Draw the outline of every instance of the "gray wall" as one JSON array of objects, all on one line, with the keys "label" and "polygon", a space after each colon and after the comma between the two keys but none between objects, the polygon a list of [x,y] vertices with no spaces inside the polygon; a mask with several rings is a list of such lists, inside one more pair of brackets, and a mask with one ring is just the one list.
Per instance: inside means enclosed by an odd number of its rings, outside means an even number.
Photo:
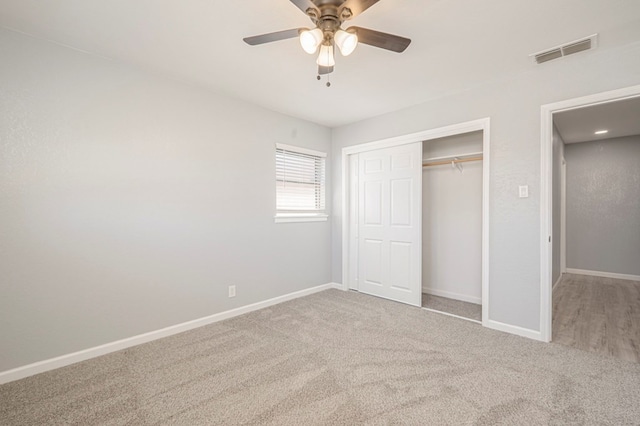
[{"label": "gray wall", "polygon": [[[330,129],[288,117],[125,66],[0,29],[0,349],[0,371],[80,350],[326,283],[331,282],[331,222],[317,223],[274,224],[275,204],[275,177],[274,143],[279,142],[330,152]],[[227,285],[237,285],[237,298],[227,299]]]},{"label": "gray wall", "polygon": [[[353,124],[333,129],[334,171],[333,280],[341,283],[342,265],[341,236],[342,219],[341,152],[343,147],[417,132],[486,117],[491,117],[490,214],[490,272],[489,315],[492,320],[533,330],[540,330],[540,127],[541,105],[633,85],[640,84],[640,27],[636,26],[632,30],[624,24],[616,28],[607,28],[607,37],[617,39],[619,43],[608,48],[602,45],[597,49],[543,64],[539,66],[532,64],[529,71],[517,75],[495,76],[495,80],[405,109]],[[523,199],[518,198],[518,185],[529,185],[530,197]],[[424,83],[437,87],[438,81]],[[524,61],[528,52],[520,52]]]},{"label": "gray wall", "polygon": [[565,158],[567,162],[567,268],[623,274],[640,275],[640,136],[629,137],[565,145]]},{"label": "gray wall", "polygon": [[561,212],[562,190],[561,183],[562,167],[562,163],[564,159],[564,142],[555,125],[553,128],[553,159],[552,182],[552,245],[553,249],[552,254],[552,282],[554,285],[561,275]]}]

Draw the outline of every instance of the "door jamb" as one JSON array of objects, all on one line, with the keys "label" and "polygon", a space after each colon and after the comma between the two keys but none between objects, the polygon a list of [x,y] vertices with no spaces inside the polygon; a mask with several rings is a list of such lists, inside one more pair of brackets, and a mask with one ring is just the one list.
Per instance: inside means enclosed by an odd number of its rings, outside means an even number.
[{"label": "door jamb", "polygon": [[482,221],[482,324],[486,327],[489,323],[489,191],[490,167],[490,117],[480,119],[404,135],[389,138],[377,141],[350,146],[342,149],[342,267],[342,286],[344,290],[349,290],[349,225],[350,221],[349,214],[349,155],[379,149],[391,147],[477,131],[483,131],[483,186]]},{"label": "door jamb", "polygon": [[640,85],[628,87],[543,105],[541,107],[541,174],[540,217],[540,332],[542,341],[550,342],[552,337],[552,255],[553,251],[552,240],[552,220],[553,208],[552,199],[553,193],[552,189],[553,151],[553,114],[558,112],[571,110],[640,96]]},{"label": "door jamb", "polygon": [[566,273],[566,240],[567,236],[566,231],[566,204],[567,190],[566,186],[567,172],[567,164],[564,155],[564,148],[563,151],[561,161],[561,173],[560,180],[561,178],[560,190],[561,191],[560,198],[561,200],[560,213],[560,277],[558,280],[561,278],[562,274]]}]

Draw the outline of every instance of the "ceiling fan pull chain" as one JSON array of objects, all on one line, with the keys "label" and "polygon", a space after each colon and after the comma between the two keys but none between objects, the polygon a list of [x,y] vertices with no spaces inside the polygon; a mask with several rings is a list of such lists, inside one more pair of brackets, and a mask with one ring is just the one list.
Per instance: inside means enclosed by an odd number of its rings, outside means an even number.
[{"label": "ceiling fan pull chain", "polygon": [[[327,74],[327,80],[326,87],[330,87],[331,85],[330,78],[330,74]],[[320,81],[322,77],[320,76],[322,75],[317,75],[317,80]]]}]

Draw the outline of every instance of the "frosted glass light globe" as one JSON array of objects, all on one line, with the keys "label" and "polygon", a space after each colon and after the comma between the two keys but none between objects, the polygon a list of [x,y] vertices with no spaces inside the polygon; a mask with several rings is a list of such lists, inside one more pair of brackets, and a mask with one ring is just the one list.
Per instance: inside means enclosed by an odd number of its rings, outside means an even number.
[{"label": "frosted glass light globe", "polygon": [[303,50],[309,54],[314,54],[317,50],[318,46],[322,43],[324,37],[322,31],[318,28],[314,28],[316,29],[310,30],[302,31],[299,36],[301,47],[302,45]]}]

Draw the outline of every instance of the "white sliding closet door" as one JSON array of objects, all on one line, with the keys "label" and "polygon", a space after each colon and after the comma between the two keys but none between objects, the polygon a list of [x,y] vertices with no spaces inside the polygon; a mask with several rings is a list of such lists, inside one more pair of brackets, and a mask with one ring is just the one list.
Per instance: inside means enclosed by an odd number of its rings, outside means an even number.
[{"label": "white sliding closet door", "polygon": [[422,167],[422,143],[418,142],[390,148],[364,152],[359,155],[358,223],[359,233],[358,263],[359,277],[358,287],[361,292],[421,307],[421,243]]}]

